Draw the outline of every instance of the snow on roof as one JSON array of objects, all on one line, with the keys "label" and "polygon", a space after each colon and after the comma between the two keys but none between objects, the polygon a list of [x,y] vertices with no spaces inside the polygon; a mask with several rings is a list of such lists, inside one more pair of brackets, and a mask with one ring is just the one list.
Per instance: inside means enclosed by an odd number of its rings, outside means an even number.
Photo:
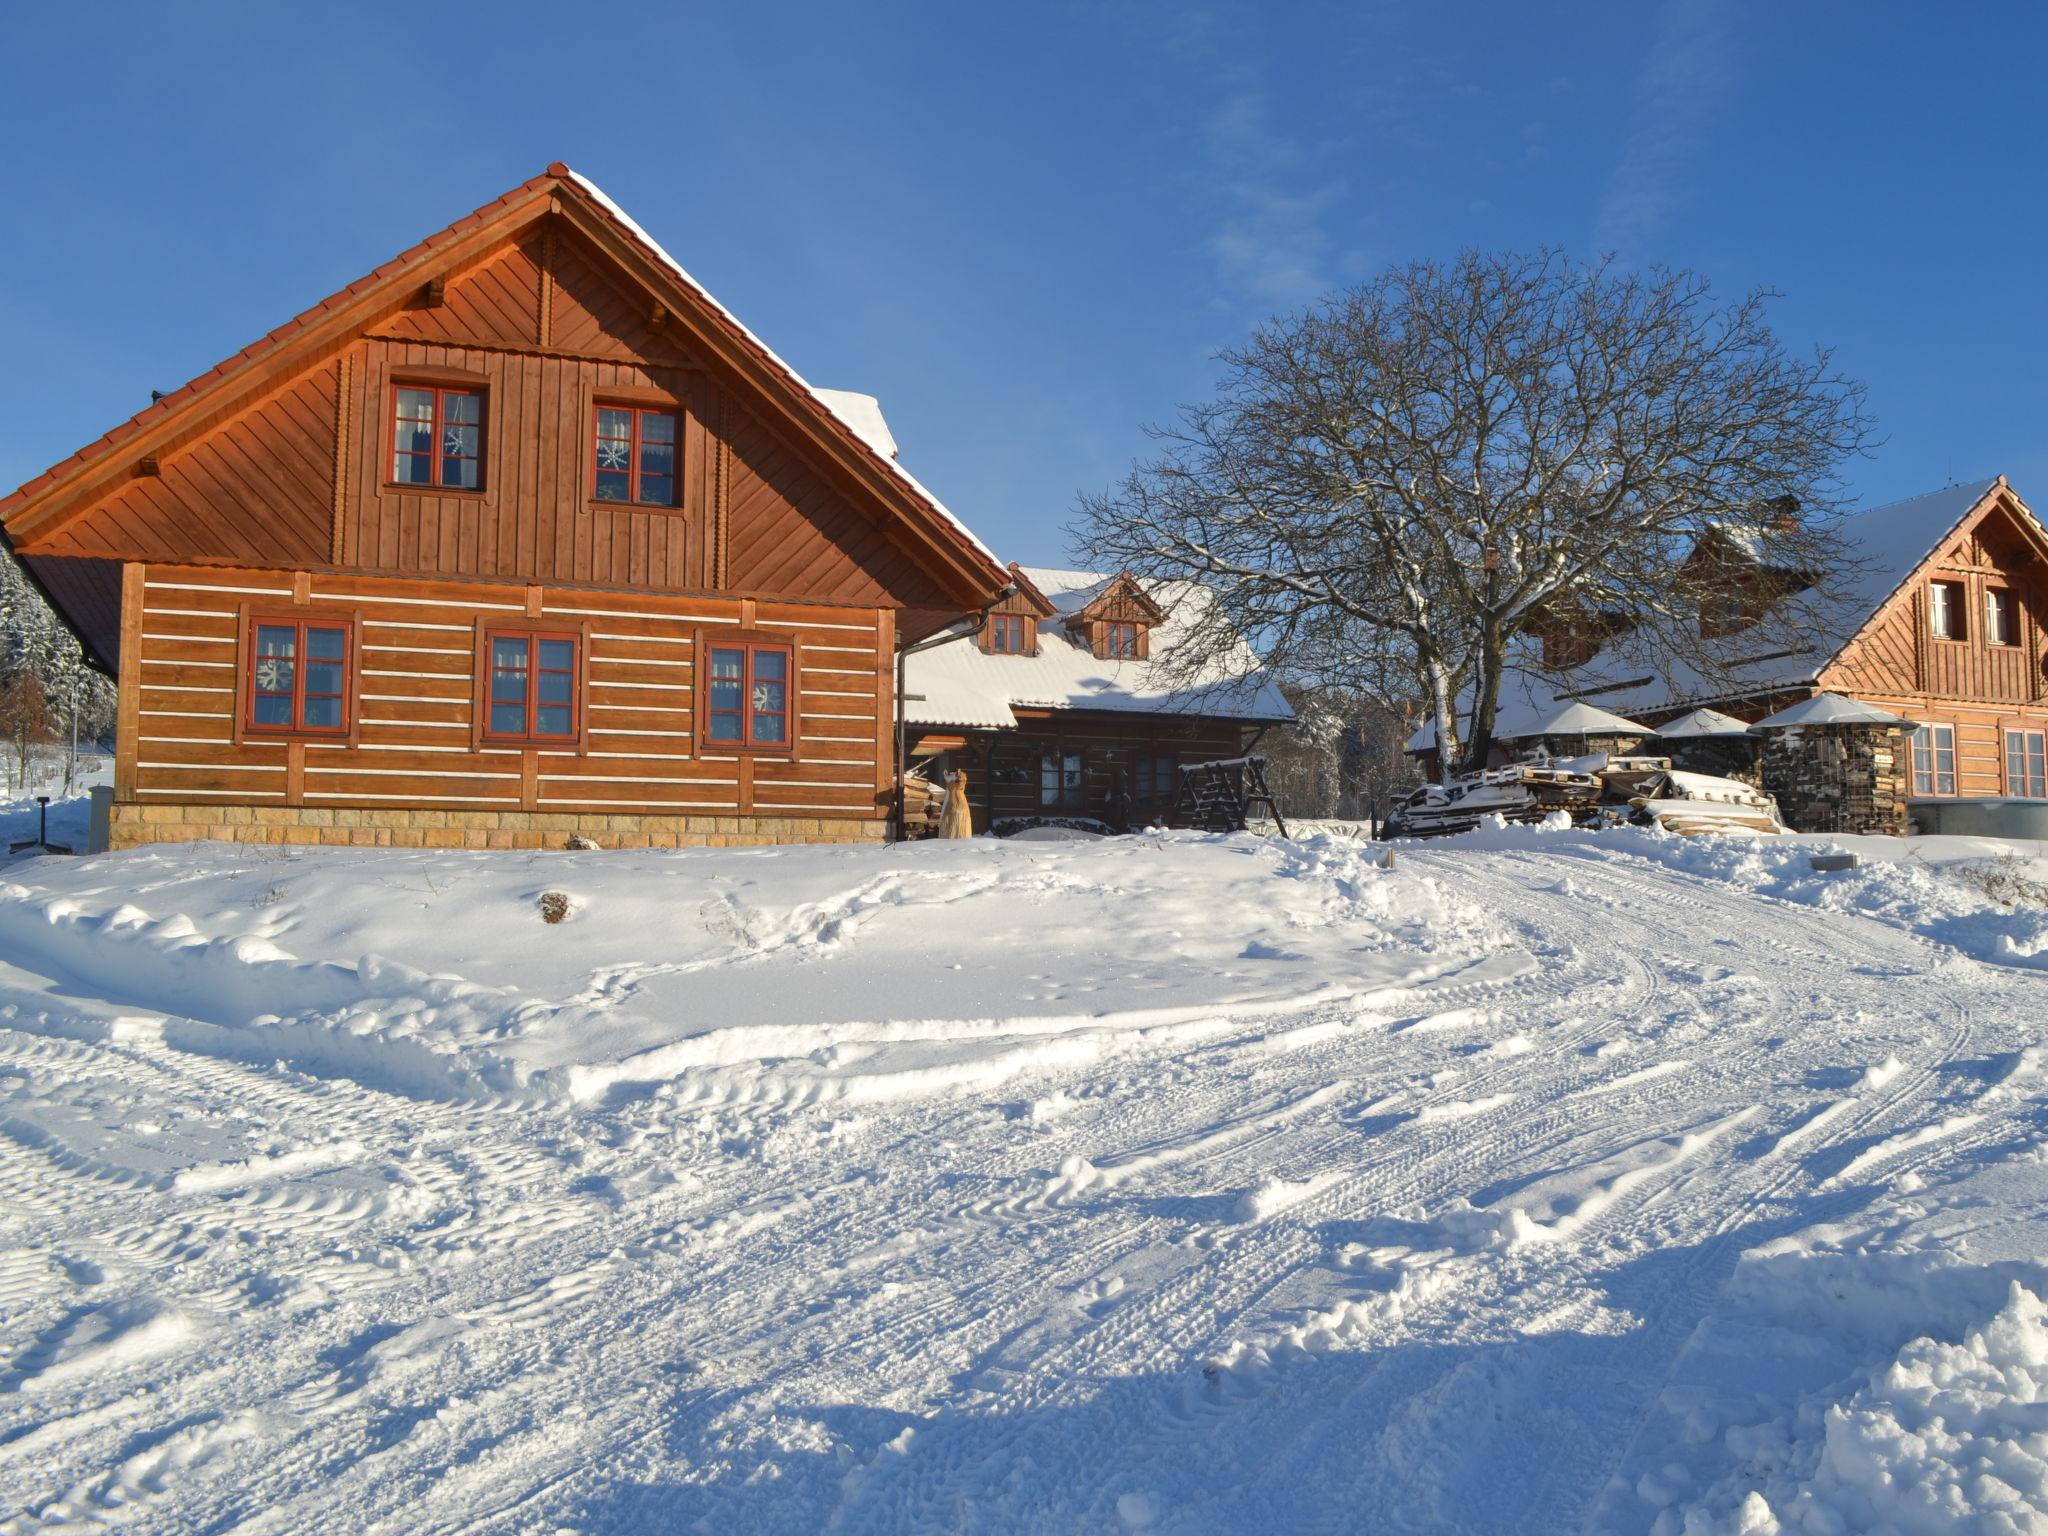
[{"label": "snow on roof", "polygon": [[1528,725],[1509,731],[1495,730],[1496,738],[1503,739],[1540,736],[1600,734],[1622,732],[1649,733],[1650,727],[1583,702],[1576,701]]},{"label": "snow on roof", "polygon": [[[1575,696],[1609,709],[1651,712],[1812,689],[1852,635],[1895,595],[1906,580],[2003,479],[1975,480],[1866,510],[1844,520],[1838,531],[1861,567],[1824,581],[1814,595],[1794,594],[1751,627],[1709,642],[1719,648],[1720,660],[1713,668],[1647,658],[1621,636],[1586,666],[1562,677],[1528,661],[1512,665],[1503,680],[1494,735],[1504,741],[1537,734],[1559,700]],[[1405,746],[1409,753],[1435,749],[1434,720],[1425,719]]]},{"label": "snow on roof", "polygon": [[1785,708],[1756,723],[1758,730],[1805,726],[1861,724],[1894,725],[1909,724],[1902,717],[1833,692],[1823,692]]},{"label": "snow on roof", "polygon": [[1740,736],[1750,734],[1751,727],[1741,720],[1703,706],[1657,729],[1654,733],[1661,739],[1674,740]]},{"label": "snow on roof", "polygon": [[1898,590],[1905,580],[2000,483],[2000,476],[1967,482],[1865,510],[1845,520],[1839,531],[1865,569],[1843,576],[1838,587],[1845,595],[1854,597],[1865,620]]},{"label": "snow on roof", "polygon": [[1204,714],[1259,721],[1293,721],[1293,709],[1244,641],[1193,680],[1171,678],[1163,662],[1193,615],[1214,599],[1195,583],[1145,583],[1145,590],[1168,614],[1151,633],[1152,660],[1096,658],[1087,643],[1068,630],[1062,620],[1086,606],[1115,575],[1020,567],[1021,574],[1041,590],[1056,612],[1038,626],[1037,655],[989,655],[968,639],[911,654],[906,661],[906,695],[905,718],[916,725],[1007,728],[1017,724],[1014,708],[1086,709],[1155,714]]},{"label": "snow on roof", "polygon": [[[812,385],[725,307],[606,193],[582,173],[570,169],[569,176],[638,239],[682,281],[721,314],[793,380],[873,449],[880,460],[908,487],[995,564],[1002,565],[990,548],[956,515],[893,457],[894,440],[881,420],[879,407],[870,396],[852,397],[845,392],[821,390]],[[888,449],[881,448],[860,421],[850,416],[836,401],[856,398],[868,401],[873,413],[873,423],[889,441]]]},{"label": "snow on roof", "polygon": [[886,422],[876,397],[862,393],[819,388],[814,391],[847,426],[851,428],[879,454],[893,461],[898,455],[898,446]]}]

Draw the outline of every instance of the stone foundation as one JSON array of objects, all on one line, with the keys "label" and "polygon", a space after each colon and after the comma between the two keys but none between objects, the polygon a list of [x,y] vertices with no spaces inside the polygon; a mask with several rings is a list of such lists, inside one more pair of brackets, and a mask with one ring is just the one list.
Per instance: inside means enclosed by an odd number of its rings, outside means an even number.
[{"label": "stone foundation", "polygon": [[561,849],[572,836],[586,837],[604,848],[736,846],[821,843],[881,843],[886,839],[887,823],[877,819],[791,816],[582,814],[518,811],[401,809],[118,803],[109,807],[108,842],[113,850],[153,843],[209,840],[299,846],[479,849]]},{"label": "stone foundation", "polygon": [[1846,725],[1797,727],[1768,733],[1763,758],[1763,788],[1776,798],[1784,822],[1796,832],[1901,835],[1907,830],[1906,777],[1910,764],[1910,739],[1896,726]]}]

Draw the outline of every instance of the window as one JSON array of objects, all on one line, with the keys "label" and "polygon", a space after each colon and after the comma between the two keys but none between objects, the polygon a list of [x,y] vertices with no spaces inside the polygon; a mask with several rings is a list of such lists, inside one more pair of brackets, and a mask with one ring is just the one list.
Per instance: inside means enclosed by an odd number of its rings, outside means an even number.
[{"label": "window", "polygon": [[482,394],[472,389],[411,385],[395,386],[392,483],[404,486],[426,486],[467,490],[479,490],[483,412]]},{"label": "window", "polygon": [[1025,617],[1021,615],[998,615],[991,619],[988,635],[988,649],[991,654],[1026,655],[1028,644]]},{"label": "window", "polygon": [[1708,594],[1701,603],[1700,634],[1704,639],[1734,633],[1743,627],[1748,614],[1748,603],[1743,592],[1733,589],[1723,589]]},{"label": "window", "polygon": [[1176,789],[1177,759],[1173,756],[1139,754],[1133,761],[1133,798],[1141,803],[1160,803],[1171,799]]},{"label": "window", "polygon": [[349,626],[259,617],[251,620],[246,645],[246,697],[245,728],[254,733],[346,734],[348,727]]},{"label": "window", "polygon": [[2004,733],[2005,753],[2005,793],[2011,796],[2048,799],[2048,733],[2041,730],[2008,730]]},{"label": "window", "polygon": [[567,742],[578,738],[579,689],[578,640],[576,636],[530,633],[491,633],[487,639],[488,672],[484,736],[501,741]]},{"label": "window", "polygon": [[594,499],[670,507],[677,505],[676,453],[678,417],[675,411],[600,404],[596,407]]},{"label": "window", "polygon": [[1135,659],[1138,654],[1136,623],[1112,621],[1103,625],[1103,657],[1107,659]]},{"label": "window", "polygon": [[1965,638],[1963,610],[1964,606],[1963,588],[1959,582],[1935,582],[1930,584],[1930,624],[1932,634],[1938,638],[1960,641]]},{"label": "window", "polygon": [[2017,644],[2011,593],[2007,589],[1987,588],[1984,595],[1986,608],[1985,639],[1990,645],[2011,646]]},{"label": "window", "polygon": [[1931,796],[1953,796],[1956,792],[1956,763],[1953,727],[1948,725],[1928,725],[1917,728],[1912,737],[1912,770],[1913,794]]},{"label": "window", "polygon": [[790,688],[794,667],[791,647],[778,644],[718,644],[708,645],[709,669],[704,703],[706,744],[734,748],[786,748],[790,743]]},{"label": "window", "polygon": [[1041,756],[1041,806],[1048,809],[1078,810],[1083,805],[1084,759],[1079,751],[1048,751]]}]

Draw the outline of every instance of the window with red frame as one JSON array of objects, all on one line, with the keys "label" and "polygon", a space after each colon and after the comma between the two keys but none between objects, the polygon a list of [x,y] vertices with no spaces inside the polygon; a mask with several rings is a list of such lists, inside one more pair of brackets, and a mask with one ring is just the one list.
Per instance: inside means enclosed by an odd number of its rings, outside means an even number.
[{"label": "window with red frame", "polygon": [[709,670],[706,688],[704,737],[707,745],[731,747],[787,747],[791,739],[790,723],[793,656],[790,647],[772,644],[709,644]]},{"label": "window with red frame", "polygon": [[676,456],[678,419],[675,411],[600,404],[596,411],[595,470],[594,499],[660,506],[676,506]]},{"label": "window with red frame", "polygon": [[495,740],[568,741],[577,736],[578,702],[577,640],[574,636],[498,633],[489,635],[485,736]]},{"label": "window with red frame", "polygon": [[1106,622],[1103,628],[1103,656],[1107,659],[1135,659],[1137,655],[1137,627],[1134,622]]},{"label": "window with red frame", "polygon": [[471,490],[481,489],[482,394],[476,390],[422,385],[394,386],[392,482],[399,485]]},{"label": "window with red frame", "polygon": [[991,619],[988,650],[993,654],[1021,655],[1027,652],[1026,618],[1021,615],[998,615]]},{"label": "window with red frame", "polygon": [[252,732],[343,734],[349,729],[347,693],[350,631],[346,626],[258,618],[251,622],[247,648],[246,728]]}]

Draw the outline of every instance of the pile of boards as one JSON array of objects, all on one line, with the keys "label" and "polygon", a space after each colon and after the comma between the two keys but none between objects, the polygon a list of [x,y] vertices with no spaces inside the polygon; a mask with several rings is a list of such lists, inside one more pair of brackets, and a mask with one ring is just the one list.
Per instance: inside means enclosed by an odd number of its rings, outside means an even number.
[{"label": "pile of boards", "polygon": [[1381,837],[1430,837],[1466,831],[1495,816],[1514,823],[1540,823],[1561,811],[1577,826],[1652,825],[1686,835],[1737,831],[1772,835],[1786,831],[1772,797],[1737,780],[1674,770],[1667,759],[1597,755],[1559,762],[1516,764],[1459,777],[1447,785],[1421,785],[1393,810],[1381,827]]}]

